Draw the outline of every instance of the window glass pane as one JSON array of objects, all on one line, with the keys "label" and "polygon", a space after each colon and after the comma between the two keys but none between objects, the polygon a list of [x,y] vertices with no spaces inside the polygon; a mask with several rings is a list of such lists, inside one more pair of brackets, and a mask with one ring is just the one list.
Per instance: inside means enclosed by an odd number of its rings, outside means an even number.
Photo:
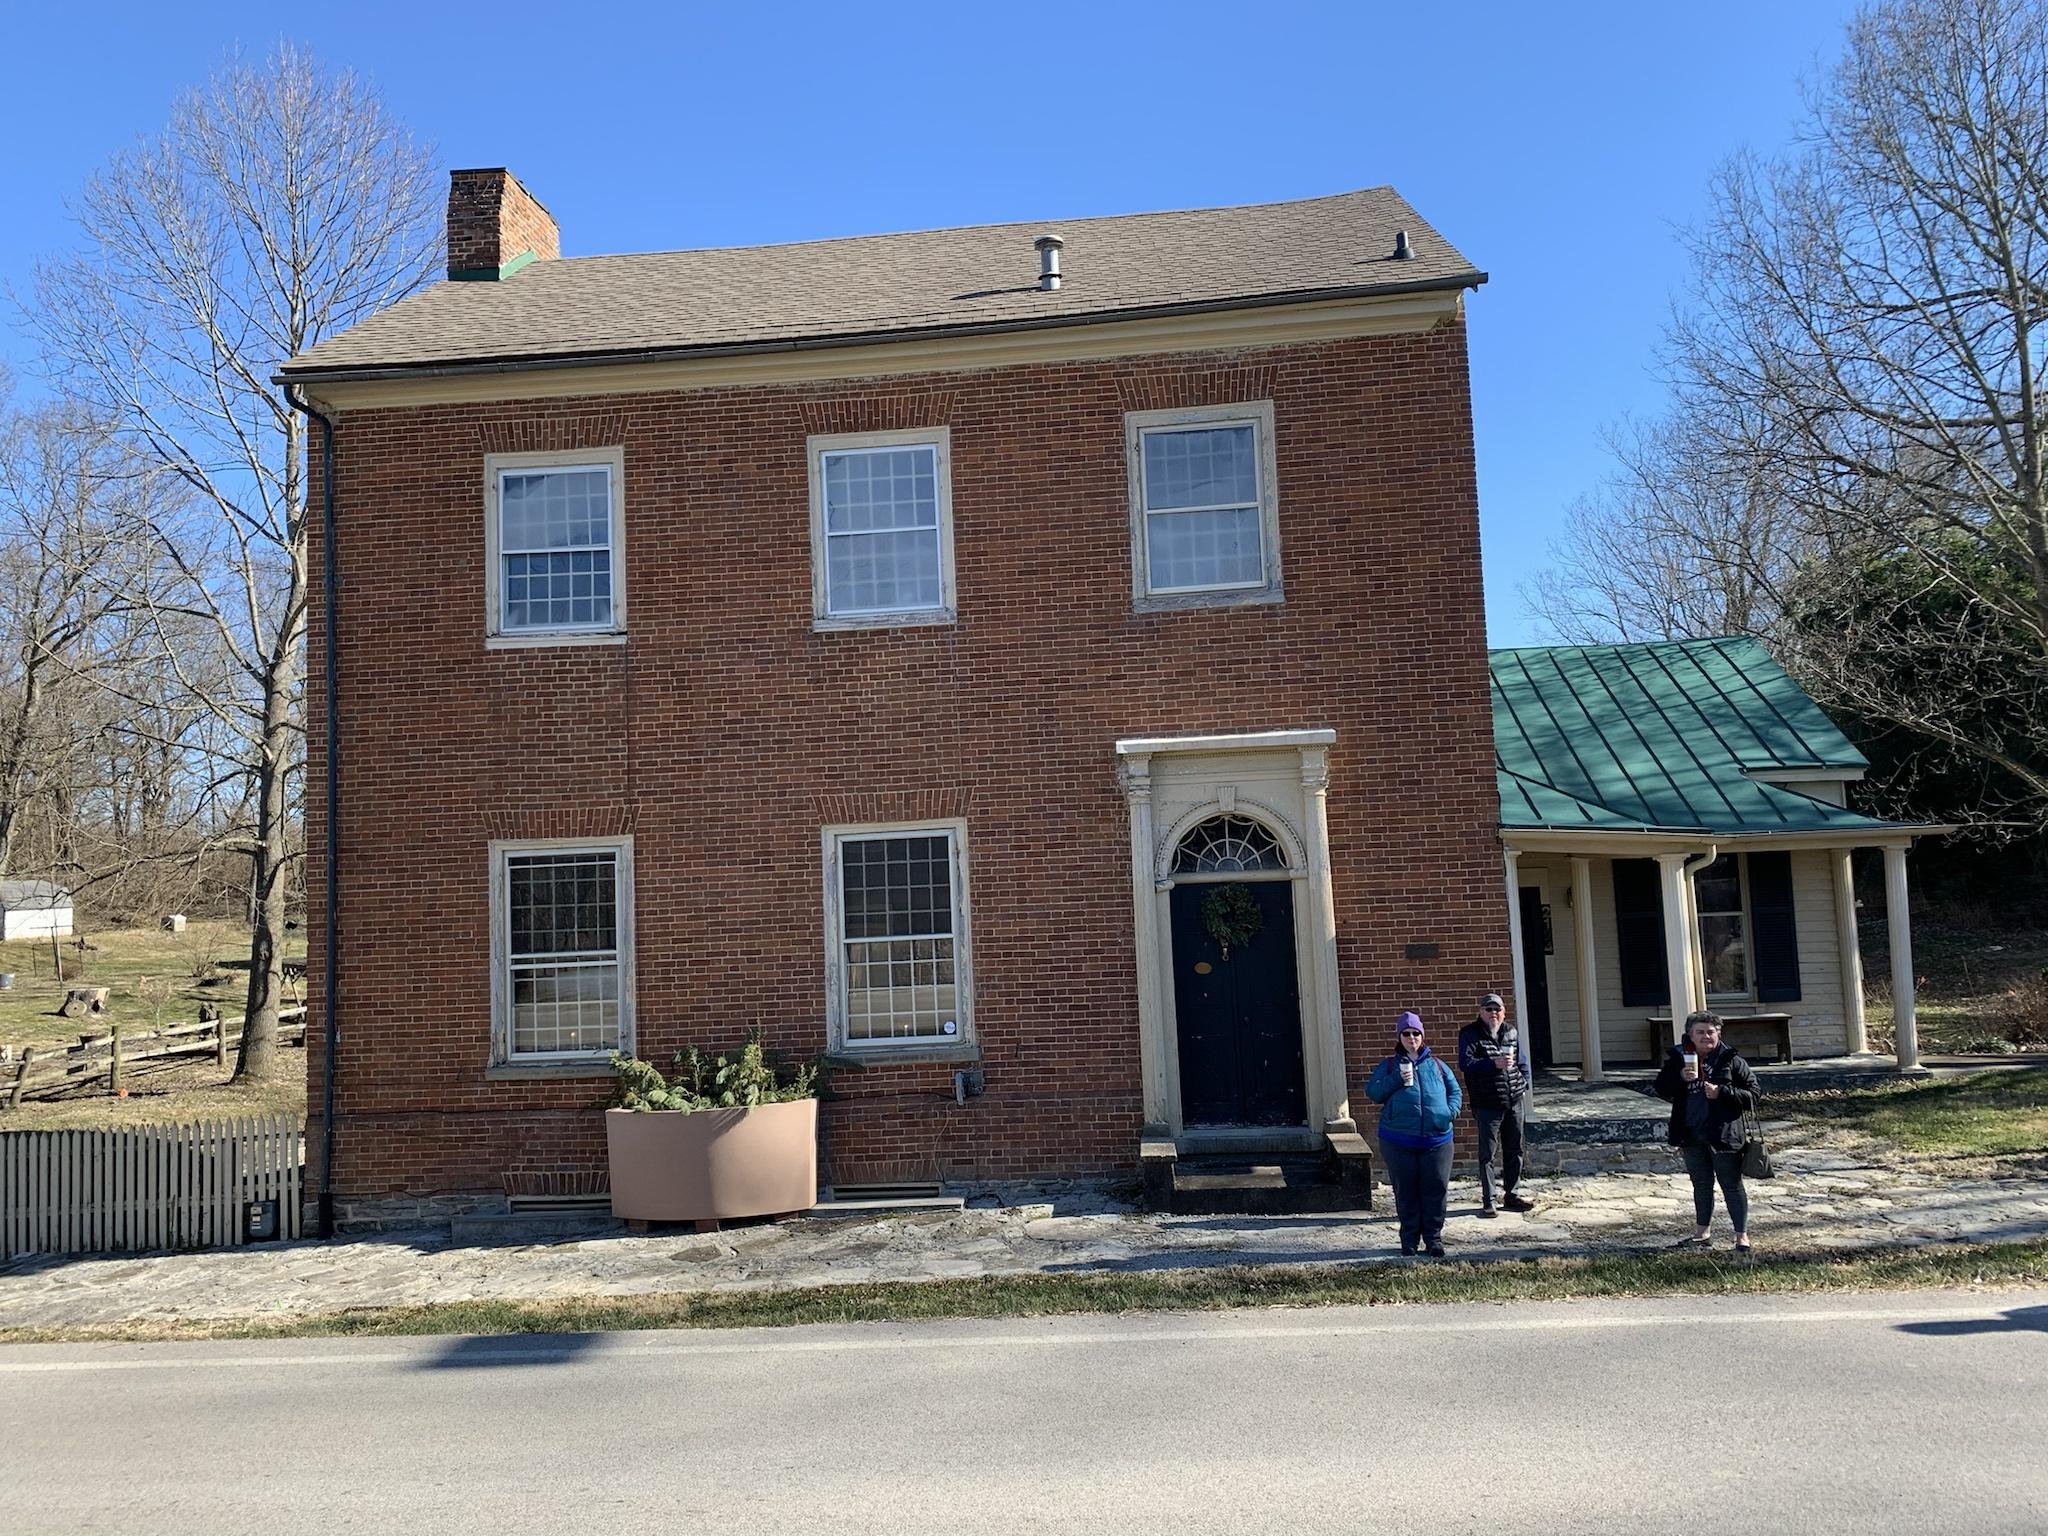
[{"label": "window glass pane", "polygon": [[939,608],[943,603],[938,530],[934,527],[923,531],[827,535],[827,612],[834,613]]},{"label": "window glass pane", "polygon": [[936,448],[927,444],[898,448],[827,453],[823,457],[825,468],[825,521],[828,534],[910,528],[936,528],[938,523]]},{"label": "window glass pane", "polygon": [[578,954],[616,949],[616,855],[610,852],[514,855],[507,860],[510,954],[516,959],[524,956]]},{"label": "window glass pane", "polygon": [[1260,510],[1255,506],[1242,509],[1156,514],[1146,516],[1148,587],[1154,591],[1238,585],[1260,585],[1264,580]]},{"label": "window glass pane", "polygon": [[612,961],[566,965],[514,963],[512,970],[512,1049],[515,1054],[553,1054],[610,1051],[619,1047],[619,964]]},{"label": "window glass pane", "polygon": [[1740,913],[1743,903],[1738,855],[1723,854],[1694,876],[1697,907],[1702,912]]},{"label": "window glass pane", "polygon": [[958,1033],[955,916],[952,903],[950,839],[944,836],[912,836],[900,838],[847,840],[840,844],[846,1035],[851,1040],[941,1038]]},{"label": "window glass pane", "polygon": [[1147,432],[1143,436],[1145,501],[1147,510],[1257,504],[1256,433],[1250,424],[1214,428]]},{"label": "window glass pane", "polygon": [[609,626],[613,620],[609,471],[602,468],[505,473],[500,476],[501,627],[506,631]]},{"label": "window glass pane", "polygon": [[1703,915],[1700,920],[1701,945],[1706,992],[1711,996],[1748,994],[1749,989],[1746,946],[1742,915]]}]

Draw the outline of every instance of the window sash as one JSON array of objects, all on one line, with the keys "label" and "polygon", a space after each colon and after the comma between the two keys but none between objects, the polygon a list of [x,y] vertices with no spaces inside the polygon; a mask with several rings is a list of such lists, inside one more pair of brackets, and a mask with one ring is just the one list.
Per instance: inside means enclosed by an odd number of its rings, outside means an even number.
[{"label": "window sash", "polygon": [[[1270,564],[1266,538],[1263,423],[1257,418],[1220,417],[1179,424],[1138,428],[1137,455],[1145,588],[1147,595],[1177,595],[1262,589],[1271,583]],[[1242,429],[1250,433],[1249,455],[1253,486],[1251,499],[1154,507],[1148,444],[1155,438]],[[1157,580],[1153,530],[1165,521],[1221,512],[1249,513],[1251,542],[1256,546],[1258,574],[1241,579],[1215,582],[1167,583]]]},{"label": "window sash", "polygon": [[[820,450],[817,455],[824,613],[829,618],[946,611],[944,552],[945,491],[939,444],[925,441]],[[916,478],[931,480],[930,509],[916,505],[916,522],[871,523],[865,527],[834,527],[833,469],[836,464],[908,453],[920,456],[922,462]],[[890,543],[896,545],[887,579],[898,589],[916,587],[913,601],[856,602],[844,594],[845,574],[835,583],[835,550],[856,550],[862,541],[879,550]],[[903,559],[902,550],[915,551],[910,561]]]},{"label": "window sash", "polygon": [[[593,462],[499,467],[495,475],[496,590],[496,629],[506,635],[613,632],[619,628],[618,512],[616,484],[610,463]],[[555,476],[600,475],[605,509],[602,541],[587,539],[572,543],[513,541],[508,535],[507,480],[545,480]],[[513,620],[512,611],[517,604],[510,594],[515,581],[537,579],[547,583],[566,577],[572,589],[565,597],[527,598],[524,602],[552,608],[555,603],[589,602],[603,610],[584,620],[547,618]],[[534,562],[546,560],[548,569],[514,571],[515,562]],[[573,590],[579,580],[586,580],[592,590],[580,594]],[[554,570],[555,563],[566,560],[568,569]]]},{"label": "window sash", "polygon": [[[497,1060],[512,1062],[605,1058],[612,1050],[630,1050],[629,1020],[630,866],[624,846],[540,846],[499,849],[495,921],[498,974]],[[521,926],[513,911],[521,865],[560,864],[565,860],[609,867],[609,912],[600,926],[608,928],[614,942],[606,948],[517,949],[515,935]]]},{"label": "window sash", "polygon": [[[1735,903],[1729,906],[1724,895],[1719,905],[1710,906],[1698,900],[1699,884],[1695,876],[1698,934],[1701,954],[1703,990],[1710,1001],[1748,999],[1754,995],[1755,980],[1753,957],[1750,953],[1749,895],[1746,862],[1741,854],[1731,854]],[[1736,986],[1712,986],[1708,971],[1716,956],[1732,957],[1737,971],[1730,978]],[[1714,935],[1714,946],[1710,948],[1709,934]],[[1727,883],[1726,875],[1714,883]]]},{"label": "window sash", "polygon": [[[964,874],[957,828],[941,826],[908,826],[881,831],[834,833],[830,873],[833,916],[831,936],[835,953],[834,1001],[840,1045],[853,1051],[909,1046],[946,1047],[964,1042],[971,1034],[970,972],[964,905]],[[948,927],[898,933],[851,933],[848,849],[854,845],[943,841]],[[874,971],[885,970],[888,978],[877,985]],[[943,1031],[946,1019],[955,1023],[953,1034]],[[898,980],[897,971],[908,968],[908,979]]]}]

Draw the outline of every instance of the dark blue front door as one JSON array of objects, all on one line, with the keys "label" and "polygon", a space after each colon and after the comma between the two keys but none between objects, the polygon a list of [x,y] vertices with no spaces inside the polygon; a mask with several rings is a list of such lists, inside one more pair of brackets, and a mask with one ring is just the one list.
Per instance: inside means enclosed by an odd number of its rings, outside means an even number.
[{"label": "dark blue front door", "polygon": [[1170,898],[1181,1099],[1184,1122],[1201,1125],[1302,1125],[1306,1112],[1291,883],[1261,880],[1236,886],[1251,895],[1263,920],[1257,935],[1224,954],[1202,920],[1202,900],[1219,887],[1213,884],[1176,884]]}]

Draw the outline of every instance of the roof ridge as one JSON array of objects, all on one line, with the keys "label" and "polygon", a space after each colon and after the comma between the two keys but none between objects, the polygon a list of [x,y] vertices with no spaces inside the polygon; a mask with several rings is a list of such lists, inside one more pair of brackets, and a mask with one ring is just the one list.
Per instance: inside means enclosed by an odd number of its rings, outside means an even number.
[{"label": "roof ridge", "polygon": [[1341,201],[1374,193],[1389,193],[1398,198],[1401,194],[1390,182],[1376,185],[1308,197],[1070,217],[1060,216],[1015,219],[819,237],[810,239],[683,247],[559,257],[548,266],[610,261],[657,259],[671,256],[799,249],[857,242],[875,242],[1011,228],[1063,229],[1111,222],[1122,223],[1209,213],[1247,212]]}]

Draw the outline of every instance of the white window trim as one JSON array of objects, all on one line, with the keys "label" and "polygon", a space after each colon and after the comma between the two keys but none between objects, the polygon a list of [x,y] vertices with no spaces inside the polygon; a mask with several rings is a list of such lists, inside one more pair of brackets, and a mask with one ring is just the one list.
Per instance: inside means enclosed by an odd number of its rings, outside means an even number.
[{"label": "white window trim", "polygon": [[608,1061],[609,1051],[513,1054],[511,1018],[508,857],[528,853],[612,853],[616,855],[616,926],[620,969],[619,1052],[630,1055],[634,1052],[636,976],[635,968],[633,839],[630,835],[615,838],[494,840],[489,843],[490,876],[492,1068],[544,1072],[550,1067],[598,1064]]},{"label": "white window trim", "polygon": [[[1125,413],[1125,427],[1134,610],[1156,612],[1205,607],[1278,603],[1284,600],[1279,529],[1274,405],[1268,400],[1228,405]],[[1143,441],[1147,433],[1162,429],[1210,427],[1247,424],[1254,427],[1258,473],[1263,576],[1260,582],[1196,588],[1151,589],[1147,549]]]},{"label": "white window trim", "polygon": [[1694,902],[1696,929],[1694,937],[1701,956],[1701,984],[1704,992],[1704,922],[1708,916],[1739,916],[1742,923],[1746,985],[1741,991],[1704,993],[1709,1004],[1725,1002],[1754,1002],[1756,998],[1754,935],[1746,852],[1732,851],[1727,855],[1735,860],[1738,880],[1739,910],[1718,909],[1710,912],[1699,906],[1696,886]]},{"label": "white window trim", "polygon": [[[484,458],[486,649],[502,649],[583,644],[619,644],[626,639],[625,539],[623,447],[597,449],[489,454]],[[547,469],[603,468],[607,470],[611,519],[610,559],[611,563],[612,619],[606,624],[505,631],[502,622],[502,525],[500,511],[500,481],[502,473]]]},{"label": "white window trim", "polygon": [[[824,631],[948,624],[956,622],[949,428],[939,427],[899,431],[813,435],[806,438],[810,506],[814,631]],[[823,456],[830,452],[904,446],[929,446],[935,448],[939,557],[941,592],[939,606],[835,614],[829,611],[827,572]]]},{"label": "white window trim", "polygon": [[[976,1046],[969,872],[966,821],[957,817],[924,821],[833,825],[822,828],[826,1006],[828,1050],[852,1056],[954,1056],[974,1053]],[[849,1040],[847,1036],[842,891],[839,850],[845,842],[938,834],[949,836],[955,925],[954,947],[956,1035],[914,1039]]]}]

